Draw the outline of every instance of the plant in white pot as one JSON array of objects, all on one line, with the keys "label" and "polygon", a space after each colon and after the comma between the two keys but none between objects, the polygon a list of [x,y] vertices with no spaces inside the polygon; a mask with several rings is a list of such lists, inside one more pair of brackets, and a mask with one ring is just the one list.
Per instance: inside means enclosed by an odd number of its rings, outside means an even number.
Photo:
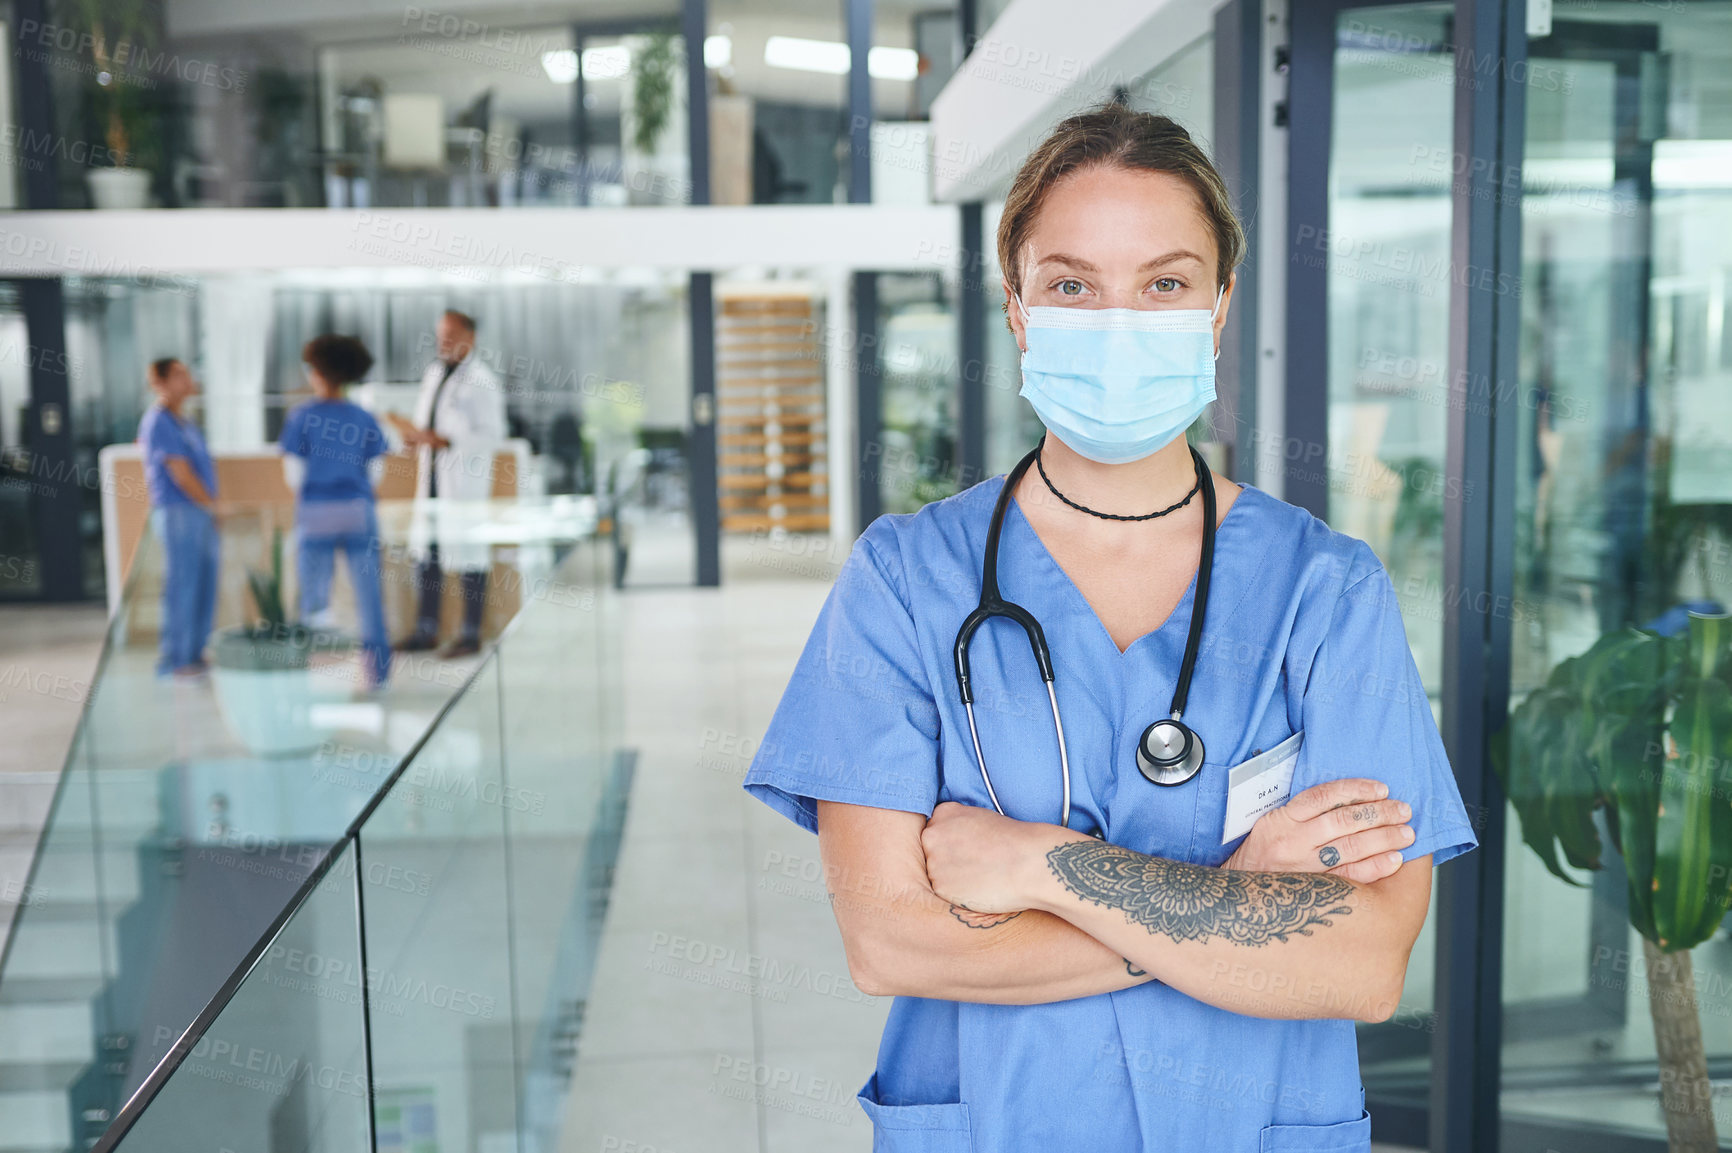
[{"label": "plant in white pot", "polygon": [[280,528],[273,533],[270,570],[248,570],[248,585],[257,614],[253,625],[221,630],[212,647],[212,679],[221,713],[235,738],[258,756],[293,756],[315,751],[326,734],[312,722],[312,707],[317,698],[312,669],[314,656],[345,652],[352,643],[338,634],[288,622],[282,599],[282,534]]},{"label": "plant in white pot", "polygon": [[69,25],[87,34],[79,42],[90,54],[92,82],[88,89],[91,110],[107,150],[90,149],[93,163],[85,175],[95,209],[148,209],[152,177],[147,158],[155,146],[156,113],[149,100],[158,87],[152,77],[137,75],[138,62],[157,57],[158,0],[60,0]]}]

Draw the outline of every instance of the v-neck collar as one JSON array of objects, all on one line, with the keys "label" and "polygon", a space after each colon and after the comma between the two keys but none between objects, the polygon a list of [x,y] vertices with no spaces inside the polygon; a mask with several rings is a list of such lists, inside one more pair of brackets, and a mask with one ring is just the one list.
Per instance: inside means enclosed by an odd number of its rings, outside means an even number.
[{"label": "v-neck collar", "polygon": [[[1182,614],[1188,630],[1198,575],[1195,570],[1179,601],[1160,624],[1135,638],[1121,651],[1097,613],[1071,577],[1058,562],[1020,508],[1020,504],[1013,495],[1009,502],[1017,518],[1033,540],[1040,560],[1054,571],[1081,611],[1088,618],[1113,652],[1123,660],[1146,641],[1163,633]],[[1250,484],[1239,482],[1242,490],[1216,528],[1216,552],[1213,564],[1218,568],[1222,535],[1248,493],[1258,491]],[[1220,585],[1216,581],[1211,588],[1211,601],[1216,600]]]}]

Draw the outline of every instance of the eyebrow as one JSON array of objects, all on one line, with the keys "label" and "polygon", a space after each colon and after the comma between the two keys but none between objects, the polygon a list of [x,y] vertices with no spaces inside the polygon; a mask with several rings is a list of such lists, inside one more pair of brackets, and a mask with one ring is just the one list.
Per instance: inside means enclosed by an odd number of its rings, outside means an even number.
[{"label": "eyebrow", "polygon": [[[1146,261],[1138,267],[1137,272],[1144,272],[1188,259],[1200,264],[1205,263],[1202,257],[1188,250],[1176,250]],[[1100,269],[1094,263],[1063,253],[1052,253],[1035,262],[1035,268],[1052,263],[1062,264],[1082,271],[1098,273]]]}]

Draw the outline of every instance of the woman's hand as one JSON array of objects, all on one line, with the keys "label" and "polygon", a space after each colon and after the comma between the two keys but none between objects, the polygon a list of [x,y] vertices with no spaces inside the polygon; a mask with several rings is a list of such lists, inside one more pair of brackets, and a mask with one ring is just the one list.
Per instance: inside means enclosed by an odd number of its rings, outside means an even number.
[{"label": "woman's hand", "polygon": [[1082,836],[1056,826],[1019,821],[999,815],[993,810],[952,802],[939,803],[921,835],[928,877],[934,892],[953,905],[958,918],[982,928],[1026,909],[1029,871],[1045,868],[1044,853],[1062,840]]},{"label": "woman's hand", "polygon": [[1412,817],[1409,805],[1389,798],[1386,784],[1370,779],[1343,779],[1319,784],[1291,798],[1285,805],[1262,815],[1223,867],[1256,871],[1295,872],[1327,872],[1359,884],[1373,883],[1392,875],[1402,864],[1401,850],[1414,843],[1415,833],[1406,822]]}]

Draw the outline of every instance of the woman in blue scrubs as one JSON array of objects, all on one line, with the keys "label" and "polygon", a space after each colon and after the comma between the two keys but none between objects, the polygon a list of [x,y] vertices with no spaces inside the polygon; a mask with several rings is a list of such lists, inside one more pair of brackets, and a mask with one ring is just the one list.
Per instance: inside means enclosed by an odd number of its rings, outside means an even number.
[{"label": "woman in blue scrubs", "polygon": [[[1007,199],[997,235],[1009,324],[1023,350],[1023,388],[1048,432],[1005,500],[996,564],[997,590],[1038,620],[1051,653],[1051,697],[1024,627],[994,616],[972,635],[967,710],[953,651],[960,627],[981,602],[988,533],[1007,478],[993,479],[911,515],[881,517],[866,530],[838,578],[746,779],[747,789],[818,835],[850,969],[864,992],[895,996],[874,1070],[860,1094],[880,1151],[1230,1150],[1347,1153],[1370,1148],[1353,1022],[1385,1020],[1398,1008],[1408,956],[1426,914],[1432,867],[1476,845],[1405,637],[1391,580],[1370,548],[1250,485],[1210,476],[1181,435],[1214,397],[1213,362],[1245,243],[1219,173],[1180,127],[1164,118],[1111,106],[1068,119],[1024,164]],[[1154,767],[1145,736],[1178,705],[1203,754],[1171,772]],[[1188,646],[1196,650],[1187,693],[1177,691]]]},{"label": "woman in blue scrubs", "polygon": [[388,679],[392,656],[384,619],[380,546],[374,493],[389,445],[374,416],[342,396],[345,388],[365,376],[374,360],[360,339],[328,333],[307,342],[302,350],[305,372],[316,398],[289,412],[278,444],[284,453],[285,479],[297,496],[296,519],[299,553],[300,609],[302,622],[316,622],[328,612],[336,551],[345,552],[356,598],[364,658],[363,674],[367,692],[380,690]]}]

